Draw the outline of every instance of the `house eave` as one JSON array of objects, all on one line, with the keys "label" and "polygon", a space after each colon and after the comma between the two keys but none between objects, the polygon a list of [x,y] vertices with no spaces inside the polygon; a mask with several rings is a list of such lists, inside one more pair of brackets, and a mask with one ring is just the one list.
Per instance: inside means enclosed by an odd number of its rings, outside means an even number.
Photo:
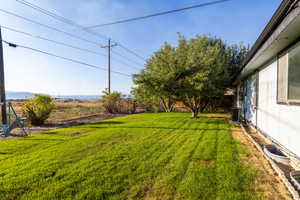
[{"label": "house eave", "polygon": [[300,10],[299,5],[289,12],[289,13],[272,33],[261,46],[252,57],[245,65],[241,72],[236,80],[236,84],[240,80],[245,78],[257,70],[270,60],[275,57],[281,52],[288,47],[293,43],[299,39],[300,33]]}]

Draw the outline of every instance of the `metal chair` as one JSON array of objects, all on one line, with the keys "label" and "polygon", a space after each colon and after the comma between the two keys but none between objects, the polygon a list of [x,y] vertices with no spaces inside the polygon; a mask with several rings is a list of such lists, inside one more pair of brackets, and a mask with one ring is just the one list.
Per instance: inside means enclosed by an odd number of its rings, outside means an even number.
[{"label": "metal chair", "polygon": [[2,126],[0,128],[0,135],[7,137],[12,135],[11,132],[13,129],[17,127],[21,129],[23,133],[24,136],[26,136],[28,135],[25,129],[24,122],[27,119],[22,117],[18,116],[13,107],[10,101],[9,103],[8,101],[7,106],[8,110],[7,119],[7,124],[2,124]]}]

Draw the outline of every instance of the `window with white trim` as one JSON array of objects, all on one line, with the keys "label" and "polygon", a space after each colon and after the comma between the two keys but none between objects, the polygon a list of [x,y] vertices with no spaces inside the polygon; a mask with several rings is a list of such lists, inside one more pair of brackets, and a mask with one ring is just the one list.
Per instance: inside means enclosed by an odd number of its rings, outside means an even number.
[{"label": "window with white trim", "polygon": [[300,43],[298,43],[290,49],[289,48],[288,52],[278,57],[278,74],[277,81],[278,79],[277,94],[277,102],[280,103],[294,103],[292,102],[300,103]]},{"label": "window with white trim", "polygon": [[288,54],[288,64],[289,68],[288,73],[288,99],[291,101],[299,101],[300,103],[300,47],[299,43],[296,47],[291,50]]}]

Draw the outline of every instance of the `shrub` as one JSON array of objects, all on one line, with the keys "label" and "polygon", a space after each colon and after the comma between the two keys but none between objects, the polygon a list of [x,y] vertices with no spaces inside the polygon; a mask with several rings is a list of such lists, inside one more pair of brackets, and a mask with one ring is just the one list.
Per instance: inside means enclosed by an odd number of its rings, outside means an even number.
[{"label": "shrub", "polygon": [[106,112],[109,113],[115,114],[117,113],[121,113],[132,114],[136,112],[136,105],[135,101],[134,101],[129,98],[125,98],[120,92],[116,92],[108,93],[107,91],[103,91],[104,95],[102,96],[103,106],[104,107]]},{"label": "shrub", "polygon": [[119,109],[119,105],[121,101],[121,96],[123,95],[119,92],[115,92],[109,93],[107,91],[103,91],[104,95],[103,96],[103,105],[107,113],[118,113]]},{"label": "shrub", "polygon": [[35,94],[33,99],[30,99],[23,103],[23,113],[25,117],[29,120],[32,125],[40,125],[44,124],[45,120],[47,120],[52,111],[54,107],[54,104],[50,96],[41,94]]},{"label": "shrub", "polygon": [[136,106],[137,108],[136,102],[129,98],[122,98],[118,106],[118,113],[134,114],[136,111]]}]

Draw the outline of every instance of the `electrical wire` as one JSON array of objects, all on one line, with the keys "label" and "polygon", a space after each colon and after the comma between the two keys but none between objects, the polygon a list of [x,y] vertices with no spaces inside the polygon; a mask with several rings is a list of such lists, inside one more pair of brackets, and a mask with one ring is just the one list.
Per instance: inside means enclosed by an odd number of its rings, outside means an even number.
[{"label": "electrical wire", "polygon": [[122,58],[127,60],[131,62],[137,64],[135,65],[143,66],[143,64],[142,64],[130,59],[122,54],[113,50],[111,50],[113,54],[120,56],[118,57],[122,57]]},{"label": "electrical wire", "polygon": [[[49,39],[46,38],[41,36],[31,34],[31,33],[26,32],[14,29],[6,26],[0,25],[0,29],[1,28],[14,32],[25,35],[29,37],[35,38],[56,44],[64,46],[78,50],[93,54],[98,55],[105,57],[108,55],[102,54],[98,52],[83,48],[75,46],[65,43]],[[135,69],[140,70],[139,68],[132,66],[127,63],[126,63],[121,60],[115,58],[112,60],[114,60],[127,66],[128,67]],[[123,55],[119,54],[115,53],[118,55],[122,56]],[[137,64],[140,65],[142,64]],[[126,58],[125,56],[124,58]]]},{"label": "electrical wire", "polygon": [[[23,0],[16,0],[16,1],[33,9],[51,17],[57,20],[75,27],[79,28],[79,30],[82,30],[88,33],[99,37],[107,40],[110,38],[106,36],[95,32],[90,31],[92,30],[85,29],[85,27],[76,23],[73,21],[64,17],[58,15],[52,12],[38,6],[27,1]],[[144,62],[146,59],[135,52],[126,47],[119,42],[115,41],[112,42],[118,43],[119,46],[124,49],[130,53],[143,60]]]},{"label": "electrical wire", "polygon": [[89,26],[84,27],[84,29],[91,29],[100,27],[109,26],[117,24],[126,23],[130,22],[144,19],[149,18],[150,18],[158,16],[165,15],[177,12],[179,12],[192,9],[203,7],[216,4],[222,3],[231,0],[216,0],[218,1],[207,2],[209,3],[204,3],[192,6],[182,8],[166,11],[161,12],[153,14],[137,17],[121,20],[108,23],[101,24]]},{"label": "electrical wire", "polygon": [[72,34],[56,28],[42,23],[36,21],[19,15],[12,12],[7,11],[2,9],[0,9],[0,12],[6,13],[7,14],[24,20],[32,23],[49,29],[69,36],[82,41],[98,46],[98,47],[102,45],[96,42],[82,38]]},{"label": "electrical wire", "polygon": [[[26,46],[21,45],[13,43],[7,41],[2,39],[2,43],[3,42],[7,44],[12,47],[19,47],[25,49],[26,49],[40,53],[48,55],[54,57],[69,61],[75,63],[86,66],[91,68],[98,69],[104,71],[109,71],[105,68],[90,64],[77,60],[69,58],[68,58],[51,53],[37,49]],[[129,77],[131,77],[131,75],[116,71],[110,71],[113,73],[124,76]]]},{"label": "electrical wire", "polygon": [[148,61],[146,59],[133,51],[129,49],[123,45],[118,43],[119,46],[125,50],[136,56],[138,58],[144,61]]},{"label": "electrical wire", "polygon": [[[24,0],[15,0],[18,2],[22,4],[32,8],[33,9],[51,17],[62,22],[81,29],[85,27],[83,26],[78,24],[73,21],[62,16],[58,15],[55,13],[47,10],[29,2]],[[94,35],[101,38],[108,40],[109,38],[106,36],[92,31],[86,30],[84,30],[90,34]]]},{"label": "electrical wire", "polygon": [[119,63],[121,63],[126,66],[133,69],[138,70],[142,70],[140,68],[133,66],[121,60],[115,58],[113,59]]},{"label": "electrical wire", "polygon": [[106,57],[106,55],[98,52],[83,48],[75,46],[62,42],[54,40],[49,39],[41,36],[31,34],[31,33],[26,32],[22,31],[12,28],[6,26],[0,25],[1,28],[14,32],[25,35],[29,37],[35,38],[46,41],[54,43],[60,45],[75,49],[86,52],[97,55],[100,55]]}]

